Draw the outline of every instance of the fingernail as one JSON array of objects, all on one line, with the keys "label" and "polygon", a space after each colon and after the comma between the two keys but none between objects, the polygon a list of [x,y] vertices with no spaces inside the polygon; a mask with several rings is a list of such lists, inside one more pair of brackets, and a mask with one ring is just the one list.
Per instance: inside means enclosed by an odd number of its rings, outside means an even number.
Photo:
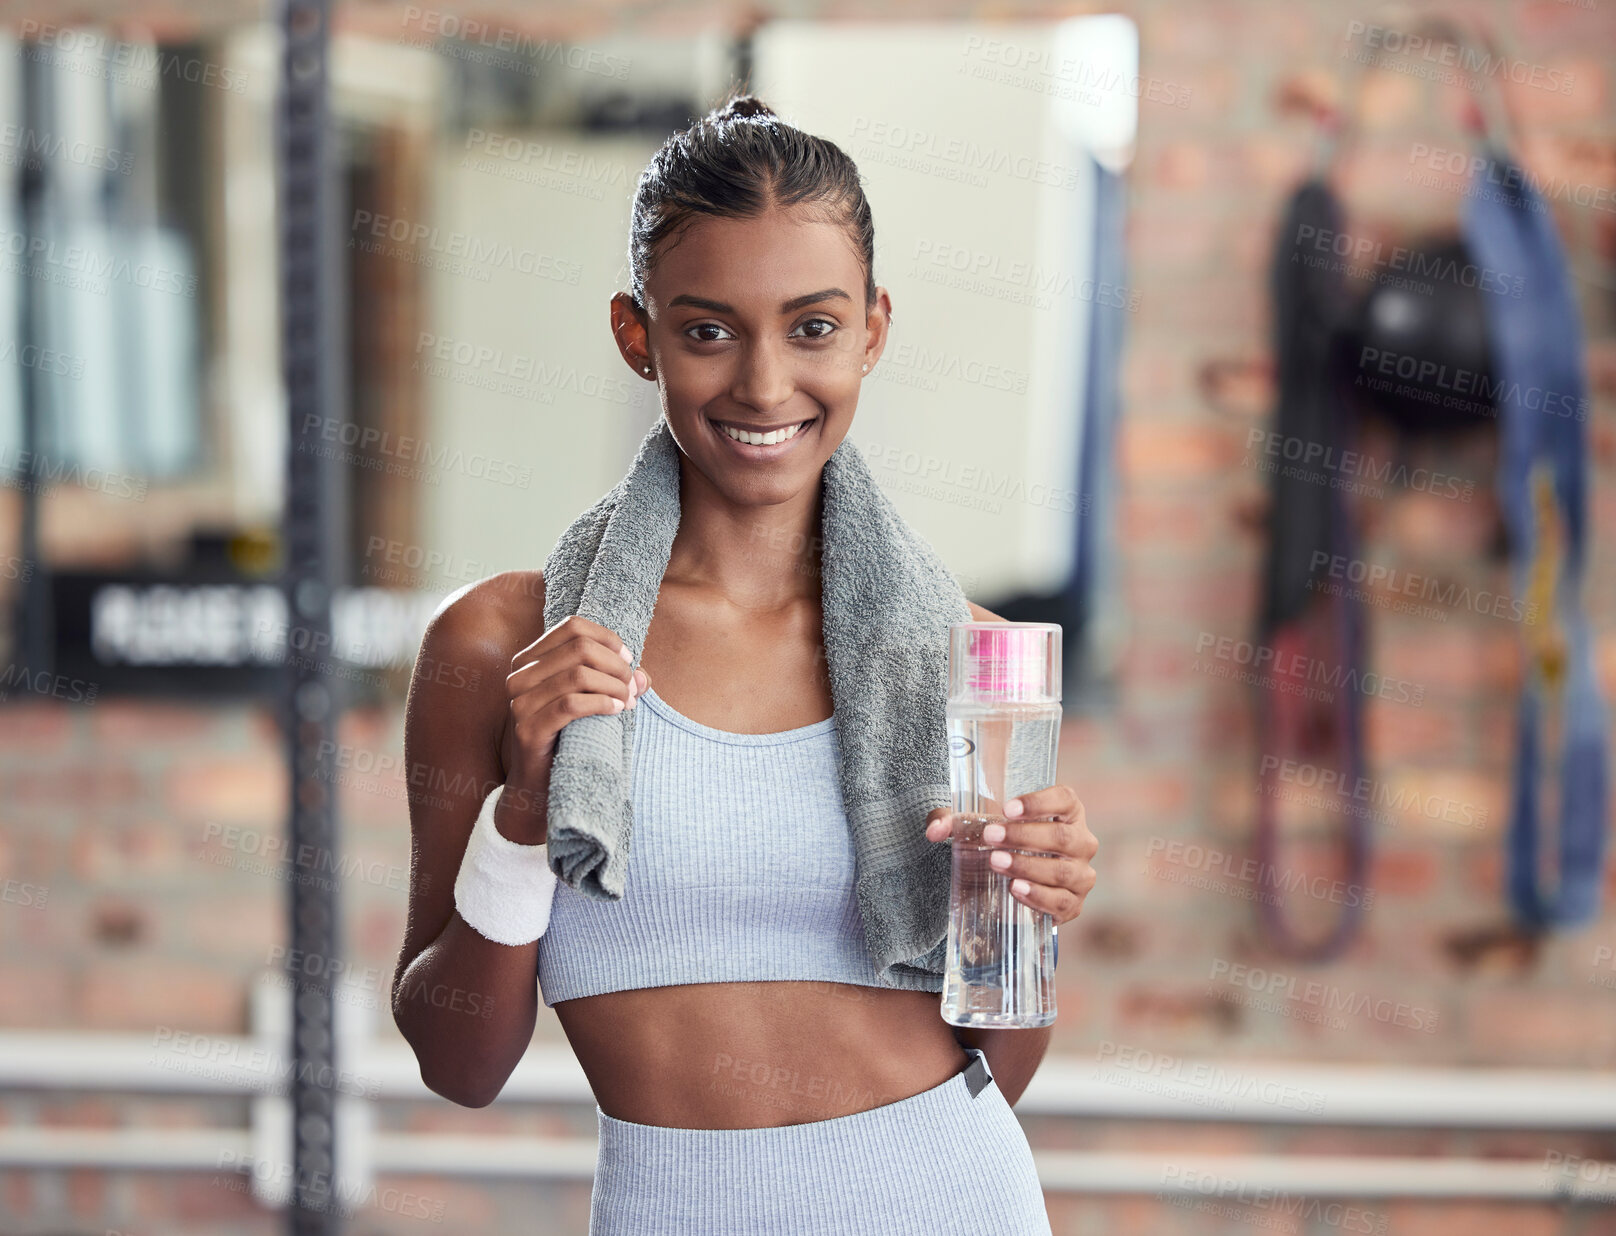
[{"label": "fingernail", "polygon": [[1011,863],[1011,855],[1005,851],[995,851],[990,857],[990,863],[994,867],[1001,870],[1007,869]]},{"label": "fingernail", "polygon": [[1030,885],[1027,880],[1019,879],[1012,883],[1012,890],[1015,894],[1025,896],[1030,891]]},{"label": "fingernail", "polygon": [[633,658],[632,654],[626,644],[620,646],[620,654],[625,661],[632,665]]},{"label": "fingernail", "polygon": [[623,700],[614,698],[612,701],[613,709],[613,713],[624,711],[625,705]]},{"label": "fingernail", "polygon": [[998,823],[990,823],[985,826],[983,834],[984,840],[989,843],[996,843],[1005,840],[1007,833],[1005,827]]},{"label": "fingernail", "polygon": [[1006,806],[1005,813],[1007,817],[1017,817],[1023,812],[1023,802],[1018,798],[1010,801]]}]

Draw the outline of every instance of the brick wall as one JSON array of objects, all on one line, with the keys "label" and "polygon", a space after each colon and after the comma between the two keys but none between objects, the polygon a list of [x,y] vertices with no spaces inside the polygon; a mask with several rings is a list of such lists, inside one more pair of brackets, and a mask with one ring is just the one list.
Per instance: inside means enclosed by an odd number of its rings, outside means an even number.
[{"label": "brick wall", "polygon": [[[1264,423],[1274,398],[1263,273],[1286,195],[1309,163],[1311,130],[1296,101],[1333,97],[1350,20],[1374,21],[1367,7],[1212,1],[1117,6],[1140,22],[1145,74],[1191,90],[1189,108],[1143,104],[1129,220],[1130,279],[1142,306],[1130,321],[1120,455],[1121,581],[1131,624],[1115,713],[1067,720],[1061,761],[1103,842],[1099,886],[1066,938],[1054,1052],[1091,1060],[1106,1051],[1438,1065],[1611,1067],[1616,1061],[1616,967],[1599,949],[1616,945],[1616,909],[1595,925],[1530,943],[1506,931],[1501,860],[1512,701],[1521,666],[1518,626],[1461,608],[1437,618],[1370,608],[1373,668],[1424,686],[1419,707],[1373,699],[1366,715],[1370,770],[1401,802],[1448,805],[1437,819],[1407,805],[1376,822],[1368,922],[1343,959],[1320,968],[1277,958],[1262,939],[1248,883],[1226,873],[1249,854],[1258,762],[1247,689],[1196,667],[1203,635],[1250,638],[1262,551],[1263,474],[1247,461],[1248,430]],[[14,882],[0,908],[0,1026],[245,1032],[248,982],[284,937],[285,884],[254,861],[283,825],[286,785],[270,715],[255,706],[186,708],[103,699],[89,706],[13,701],[0,710],[0,876]],[[1537,175],[1615,188],[1616,9],[1595,5],[1475,3],[1525,62],[1575,76],[1570,94],[1513,86],[1508,93],[1529,131],[1521,153]],[[280,1225],[212,1176],[0,1172],[0,1232],[268,1233]],[[1060,1121],[1023,1116],[1034,1148],[1233,1152],[1616,1156],[1615,1137]],[[366,775],[364,754],[399,756],[402,716],[387,709],[347,715],[340,739],[356,757],[341,789],[345,854],[358,861],[342,887],[352,965],[390,975],[404,923],[408,829],[399,779]],[[1364,558],[1486,589],[1509,587],[1487,549],[1494,533],[1487,445],[1442,457],[1445,470],[1478,482],[1471,501],[1398,491],[1364,508]],[[1407,189],[1410,141],[1448,141],[1408,76],[1379,74],[1363,95],[1368,135],[1343,180],[1353,227],[1430,222],[1458,210],[1457,194]],[[1610,290],[1580,279],[1593,384],[1591,521],[1596,540],[1587,587],[1606,699],[1616,699],[1616,334]],[[1616,1233],[1610,1210],[1362,1199],[1393,1233]],[[245,1124],[246,1104],[228,1100],[84,1098],[25,1093],[0,1096],[4,1124]],[[588,1187],[410,1181],[445,1207],[456,1231],[535,1231],[535,1214],[567,1215],[559,1230],[583,1230]],[[1272,1217],[1259,1207],[1227,1221],[1143,1198],[1050,1198],[1056,1233],[1243,1231]],[[1434,1020],[1357,1013],[1323,1025],[1258,1006],[1229,974],[1244,965],[1401,1002]],[[384,1123],[423,1130],[538,1129],[561,1119],[533,1113],[465,1112],[440,1103],[388,1107]],[[1589,270],[1616,268],[1616,214],[1559,206],[1561,233]],[[1330,871],[1327,831],[1308,826],[1304,785],[1293,785],[1290,865]],[[371,1211],[356,1231],[420,1231],[419,1221]],[[1327,898],[1295,900],[1294,914],[1317,927],[1340,908]],[[1010,4],[990,15],[1055,16],[1057,8]],[[554,1018],[541,1010],[539,1036],[562,1043]],[[927,12],[967,16],[971,6],[929,5]],[[1287,1230],[1334,1230],[1323,1219]]]}]

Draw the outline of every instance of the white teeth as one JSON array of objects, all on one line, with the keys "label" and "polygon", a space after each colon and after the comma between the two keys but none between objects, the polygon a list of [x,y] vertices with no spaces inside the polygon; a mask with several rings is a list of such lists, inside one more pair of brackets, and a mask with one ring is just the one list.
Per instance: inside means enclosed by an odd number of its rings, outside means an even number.
[{"label": "white teeth", "polygon": [[799,424],[766,433],[759,433],[740,430],[725,424],[720,424],[720,428],[730,437],[740,442],[753,445],[770,445],[785,441],[795,436],[803,425]]}]

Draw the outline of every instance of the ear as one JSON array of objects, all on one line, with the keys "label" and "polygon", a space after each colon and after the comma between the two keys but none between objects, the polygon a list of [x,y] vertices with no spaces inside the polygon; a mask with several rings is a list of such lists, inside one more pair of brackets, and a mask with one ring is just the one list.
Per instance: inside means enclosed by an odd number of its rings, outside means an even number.
[{"label": "ear", "polygon": [[861,364],[868,367],[860,371],[866,376],[873,370],[885,347],[891,323],[891,300],[886,287],[877,287],[875,299],[868,309],[866,319],[867,341],[862,354],[859,358]]},{"label": "ear", "polygon": [[640,377],[654,381],[655,370],[650,351],[647,320],[644,312],[627,292],[618,292],[611,297],[610,310],[613,337],[624,360]]}]

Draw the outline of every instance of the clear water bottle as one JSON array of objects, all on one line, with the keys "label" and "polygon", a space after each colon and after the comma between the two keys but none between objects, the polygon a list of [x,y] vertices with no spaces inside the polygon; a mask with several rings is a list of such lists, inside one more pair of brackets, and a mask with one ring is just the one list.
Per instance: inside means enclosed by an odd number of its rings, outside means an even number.
[{"label": "clear water bottle", "polygon": [[1061,711],[1061,626],[1048,623],[961,623],[950,626],[948,723],[953,812],[951,904],[942,1005],[943,1020],[954,1025],[1029,1028],[1051,1025],[1056,1018],[1056,930],[1053,917],[1014,898],[1009,877],[991,866],[988,859],[995,848],[1040,855],[1050,851],[986,844],[981,833],[989,822],[1006,822],[1002,806],[1014,797],[1055,784]]}]

